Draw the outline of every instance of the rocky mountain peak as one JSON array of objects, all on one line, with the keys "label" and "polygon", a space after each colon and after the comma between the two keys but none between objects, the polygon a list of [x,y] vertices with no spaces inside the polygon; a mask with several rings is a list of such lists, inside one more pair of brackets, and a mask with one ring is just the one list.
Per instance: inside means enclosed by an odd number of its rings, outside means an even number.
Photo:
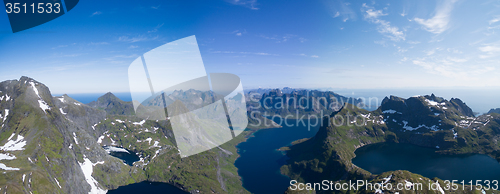
[{"label": "rocky mountain peak", "polygon": [[474,115],[470,108],[458,98],[453,98],[449,101],[441,97],[438,97],[433,94],[429,95],[411,97],[407,99],[392,96],[389,98],[385,98],[380,107],[379,110],[384,116],[384,120],[389,128],[396,129],[400,129],[404,131],[433,131],[453,129],[460,122],[462,117],[473,117]]},{"label": "rocky mountain peak", "polygon": [[108,92],[96,100],[89,103],[87,105],[91,107],[105,110],[107,114],[116,115],[133,115],[134,113],[133,104],[130,102],[125,102],[120,99],[110,92]]},{"label": "rocky mountain peak", "polygon": [[490,114],[495,113],[500,114],[500,108],[495,108],[497,109],[490,109],[490,111],[486,114]]}]

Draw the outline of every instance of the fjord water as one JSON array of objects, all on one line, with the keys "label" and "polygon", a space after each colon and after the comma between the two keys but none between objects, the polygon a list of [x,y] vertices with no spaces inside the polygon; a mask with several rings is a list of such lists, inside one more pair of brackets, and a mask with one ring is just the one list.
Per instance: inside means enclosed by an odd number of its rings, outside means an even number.
[{"label": "fjord water", "polygon": [[143,182],[137,183],[124,186],[120,186],[120,187],[114,190],[110,190],[106,193],[111,194],[115,193],[118,194],[127,194],[148,193],[158,193],[179,194],[184,194],[188,193],[170,184],[164,183],[158,183],[145,181]]},{"label": "fjord water", "polygon": [[407,170],[414,173],[420,174],[426,177],[431,178],[437,177],[444,180],[456,180],[460,181],[465,180],[465,182],[479,180],[500,180],[500,164],[494,159],[486,155],[480,154],[443,155],[435,153],[436,149],[417,146],[409,144],[395,143],[379,143],[362,147],[356,150],[356,157],[351,161],[357,166],[375,174],[379,174],[383,172],[397,170]]},{"label": "fjord water", "polygon": [[287,158],[283,152],[276,150],[282,147],[289,145],[296,140],[313,137],[317,133],[319,126],[312,127],[312,125],[308,131],[307,120],[304,120],[305,124],[303,126],[301,122],[298,126],[296,120],[289,119],[288,123],[293,125],[287,126],[283,123],[282,128],[263,129],[256,132],[245,142],[240,143],[237,147],[240,157],[236,160],[235,165],[238,169],[238,173],[242,178],[243,186],[252,193],[282,193],[289,187],[290,179],[280,173],[280,167],[285,164]]}]

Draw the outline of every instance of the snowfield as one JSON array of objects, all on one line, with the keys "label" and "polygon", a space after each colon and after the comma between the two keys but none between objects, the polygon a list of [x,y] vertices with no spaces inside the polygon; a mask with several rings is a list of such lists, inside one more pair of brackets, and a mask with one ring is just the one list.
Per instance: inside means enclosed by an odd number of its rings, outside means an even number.
[{"label": "snowfield", "polygon": [[143,120],[140,122],[133,122],[134,125],[141,125],[142,126],[146,121],[147,120]]},{"label": "snowfield", "polygon": [[24,146],[26,145],[26,141],[24,141],[24,137],[20,135],[18,135],[16,140],[15,141],[13,140],[12,139],[15,134],[14,133],[8,138],[8,142],[3,146],[0,146],[0,150],[7,151],[19,151],[24,150]]},{"label": "snowfield", "polygon": [[98,164],[104,164],[104,161],[93,163],[87,158],[84,155],[84,162],[79,164],[85,177],[85,179],[90,186],[91,186],[91,191],[90,189],[89,194],[103,194],[107,193],[107,190],[103,189],[102,190],[99,186],[99,184],[92,176],[93,170],[93,166],[97,165]]}]

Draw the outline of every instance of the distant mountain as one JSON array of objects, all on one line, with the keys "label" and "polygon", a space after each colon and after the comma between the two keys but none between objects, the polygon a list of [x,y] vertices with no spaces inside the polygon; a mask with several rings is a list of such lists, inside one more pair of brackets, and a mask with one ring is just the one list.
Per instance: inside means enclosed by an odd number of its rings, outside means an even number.
[{"label": "distant mountain", "polygon": [[490,114],[495,113],[500,114],[500,108],[495,108],[497,109],[492,109],[486,114]]},{"label": "distant mountain", "polygon": [[249,112],[260,112],[262,115],[265,114],[271,117],[275,115],[279,115],[285,117],[289,115],[293,118],[302,116],[303,115],[328,115],[337,110],[345,103],[348,102],[359,106],[363,106],[362,100],[358,99],[345,97],[330,91],[304,90],[294,90],[289,93],[285,93],[279,89],[273,89],[263,94],[249,92],[246,97],[247,106]]},{"label": "distant mountain", "polygon": [[[351,104],[346,104],[339,110],[329,115],[315,136],[309,139],[295,142],[288,148],[281,149],[287,151],[288,160],[287,165],[282,166],[281,171],[292,179],[304,183],[319,182],[326,180],[341,182],[365,179],[373,183],[379,182],[392,175],[391,182],[420,182],[425,184],[430,179],[405,171],[392,171],[374,175],[352,164],[351,160],[355,157],[354,151],[359,147],[380,142],[410,143],[415,145],[436,148],[438,152],[446,154],[478,153],[487,154],[500,161],[500,148],[496,142],[500,132],[500,115],[483,115],[475,118],[469,107],[459,99],[446,100],[432,95],[413,97],[406,99],[393,96],[384,98],[381,106],[376,111],[367,111]],[[364,193],[367,191],[358,191],[354,193]]]},{"label": "distant mountain", "polygon": [[87,104],[87,105],[91,107],[100,109],[105,110],[107,114],[114,115],[134,115],[135,113],[134,111],[132,102],[125,102],[118,98],[113,94],[109,92],[104,95],[98,98],[97,101],[93,101]]},{"label": "distant mountain", "polygon": [[245,93],[257,93],[261,95],[268,93],[271,91],[275,90],[279,90],[284,93],[291,93],[295,91],[306,90],[308,89],[295,88],[285,87],[283,88],[265,88],[251,89],[245,90]]}]

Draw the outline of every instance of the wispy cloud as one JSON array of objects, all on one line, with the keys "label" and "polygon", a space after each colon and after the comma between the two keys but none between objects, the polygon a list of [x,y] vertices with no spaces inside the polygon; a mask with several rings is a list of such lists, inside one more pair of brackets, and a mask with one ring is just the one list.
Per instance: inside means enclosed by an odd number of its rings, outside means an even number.
[{"label": "wispy cloud", "polygon": [[52,57],[57,58],[75,57],[81,56],[86,54],[88,53],[76,53],[68,54],[58,53],[54,53],[52,56]]},{"label": "wispy cloud", "polygon": [[495,67],[487,65],[472,65],[464,64],[468,59],[453,58],[451,57],[447,57],[443,59],[430,58],[432,59],[423,58],[412,60],[412,63],[423,68],[432,74],[435,74],[451,78],[469,79],[476,78],[480,75],[486,73],[493,71]]},{"label": "wispy cloud", "polygon": [[500,21],[500,16],[496,16],[495,18],[490,20],[489,23],[490,25],[496,23]]},{"label": "wispy cloud", "polygon": [[161,28],[164,24],[163,22],[162,24],[158,24],[153,30],[149,31],[148,32],[148,33],[152,33],[157,32],[159,28]]},{"label": "wispy cloud", "polygon": [[447,30],[449,27],[450,18],[451,12],[457,0],[445,0],[443,3],[436,8],[435,15],[431,18],[427,19],[427,20],[419,18],[414,18],[414,21],[423,26],[425,30],[435,34],[439,34]]},{"label": "wispy cloud", "polygon": [[132,49],[134,49],[140,47],[136,45],[131,45],[127,48]]},{"label": "wispy cloud", "polygon": [[87,45],[95,45],[93,46],[100,45],[109,45],[109,43],[107,42],[92,42]]},{"label": "wispy cloud", "polygon": [[381,45],[385,47],[386,47],[389,45],[385,42],[387,41],[382,40],[378,40],[373,42],[376,44],[377,44]]},{"label": "wispy cloud", "polygon": [[255,7],[259,4],[257,4],[257,0],[225,0],[225,1],[234,5],[238,5],[246,7],[252,10],[258,10],[259,8]]},{"label": "wispy cloud", "polygon": [[156,40],[160,37],[158,36],[150,37],[142,35],[138,35],[140,36],[131,37],[127,36],[122,36],[118,38],[118,41],[125,42],[133,43],[138,42],[149,41]]},{"label": "wispy cloud", "polygon": [[240,31],[241,30],[236,30],[230,33],[233,34],[237,36],[242,36],[242,35],[247,33],[247,31],[246,30]]},{"label": "wispy cloud", "polygon": [[[500,29],[500,24],[497,23],[500,21],[500,16],[494,16],[496,17],[488,21],[489,26],[486,27],[486,31],[483,33],[488,36],[495,34],[496,30]],[[476,31],[483,31],[483,29],[480,29]]]},{"label": "wispy cloud", "polygon": [[58,45],[58,46],[51,48],[53,49],[62,48],[70,46],[68,45]]},{"label": "wispy cloud", "polygon": [[277,54],[272,54],[264,52],[243,52],[227,51],[210,51],[210,53],[223,54],[248,54],[253,55],[270,56],[280,56]]},{"label": "wispy cloud", "polygon": [[488,46],[479,47],[478,49],[485,54],[478,56],[483,59],[488,58],[495,57],[493,56],[498,56],[500,53],[500,46],[496,45],[486,45]]},{"label": "wispy cloud", "polygon": [[54,49],[63,48],[67,47],[71,45],[76,45],[76,43],[71,43],[73,44],[65,45],[59,45],[55,47],[51,48]]},{"label": "wispy cloud", "polygon": [[403,17],[404,17],[408,14],[406,14],[404,8],[403,11],[400,15]]},{"label": "wispy cloud", "polygon": [[412,44],[419,44],[422,42],[418,41],[407,41],[407,43]]},{"label": "wispy cloud", "polygon": [[299,56],[308,57],[315,58],[319,58],[319,56],[317,55],[307,55],[303,53],[299,54]]},{"label": "wispy cloud", "polygon": [[286,35],[279,36],[273,35],[275,36],[258,35],[260,36],[257,36],[265,39],[272,40],[276,41],[276,43],[282,43],[287,42],[291,40],[296,39],[303,43],[307,41],[307,39],[297,36],[299,35],[289,34],[284,34]]},{"label": "wispy cloud", "polygon": [[121,54],[122,55],[117,55],[109,57],[103,58],[108,62],[114,64],[126,64],[130,62],[130,60],[134,59],[140,56],[136,54],[125,55]]},{"label": "wispy cloud", "polygon": [[160,8],[161,5],[157,5],[159,6],[151,6],[151,8],[156,10]]},{"label": "wispy cloud", "polygon": [[97,15],[101,15],[103,13],[101,11],[97,11],[93,13],[89,16],[92,17]]},{"label": "wispy cloud", "polygon": [[405,39],[405,35],[403,31],[400,31],[398,27],[391,26],[389,22],[378,18],[382,16],[389,15],[380,10],[376,10],[372,7],[368,6],[365,2],[362,6],[362,12],[364,12],[364,18],[368,21],[378,25],[377,30],[378,28],[378,32],[389,38],[394,41],[406,40]]},{"label": "wispy cloud", "polygon": [[336,0],[334,1],[325,1],[325,6],[328,10],[331,16],[331,17],[335,18],[339,17],[340,18],[345,22],[349,20],[356,20],[357,17],[355,12],[350,8],[350,3],[347,2],[347,3],[342,0]]}]

